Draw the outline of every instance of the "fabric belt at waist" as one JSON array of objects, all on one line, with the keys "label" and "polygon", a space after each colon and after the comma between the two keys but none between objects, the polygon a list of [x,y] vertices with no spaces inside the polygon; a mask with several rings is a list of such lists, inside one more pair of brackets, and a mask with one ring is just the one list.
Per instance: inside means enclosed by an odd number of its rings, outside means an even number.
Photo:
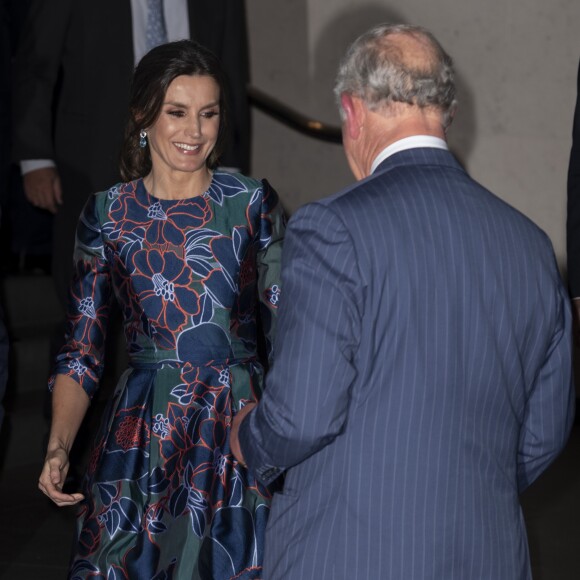
[{"label": "fabric belt at waist", "polygon": [[188,366],[197,367],[220,366],[233,366],[241,364],[257,363],[261,364],[257,356],[243,358],[234,358],[218,360],[204,361],[179,361],[175,360],[147,361],[141,360],[134,358],[129,360],[128,364],[130,368],[142,370],[159,370],[164,367],[169,368],[175,368],[179,369]]}]

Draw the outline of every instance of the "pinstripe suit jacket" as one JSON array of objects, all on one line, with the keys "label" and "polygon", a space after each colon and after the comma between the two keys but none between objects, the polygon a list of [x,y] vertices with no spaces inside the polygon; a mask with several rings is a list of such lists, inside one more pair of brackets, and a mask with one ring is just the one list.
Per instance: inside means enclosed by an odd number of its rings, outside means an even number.
[{"label": "pinstripe suit jacket", "polygon": [[528,219],[473,181],[446,150],[423,148],[400,152],[387,159],[373,175],[335,196],[301,208],[290,221],[285,243],[283,290],[275,362],[268,377],[263,400],[241,425],[240,442],[249,465],[267,482],[288,469],[283,492],[275,495],[267,533],[264,578],[300,580],[415,580],[514,580],[531,578],[525,528],[518,496],[553,460],[568,438],[573,412],[569,307],[548,237]]}]

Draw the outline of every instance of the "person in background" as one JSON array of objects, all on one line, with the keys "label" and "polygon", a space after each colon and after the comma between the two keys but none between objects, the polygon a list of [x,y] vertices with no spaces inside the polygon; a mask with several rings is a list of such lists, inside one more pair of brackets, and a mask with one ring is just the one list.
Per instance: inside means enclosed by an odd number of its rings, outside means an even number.
[{"label": "person in background", "polygon": [[569,162],[567,185],[567,222],[566,226],[567,238],[567,266],[568,284],[576,326],[576,334],[578,338],[580,331],[580,63],[577,78],[577,98],[573,122],[572,139],[572,144]]},{"label": "person in background", "polygon": [[357,183],[335,195],[299,209],[290,220],[285,240],[279,325],[275,345],[276,357],[259,405],[248,405],[235,417],[231,440],[235,455],[266,485],[286,471],[283,492],[274,496],[266,538],[264,577],[269,580],[468,579],[531,579],[531,568],[519,496],[554,460],[566,443],[573,420],[570,306],[549,239],[535,224],[470,178],[447,148],[446,134],[456,107],[453,63],[433,35],[422,27],[385,24],[373,28],[353,42],[339,69],[335,89],[342,116],[344,149]]},{"label": "person in background", "polygon": [[220,163],[247,173],[249,166],[249,112],[246,89],[248,78],[248,54],[244,2],[227,0],[132,0],[126,3],[115,0],[33,0],[19,45],[14,68],[14,123],[13,158],[21,164],[26,197],[34,206],[54,212],[52,272],[58,297],[65,308],[72,266],[67,256],[72,255],[76,222],[89,193],[103,189],[119,179],[118,162],[126,116],[131,76],[135,65],[151,47],[162,42],[190,38],[195,39],[218,56],[226,72],[231,90],[230,144]]},{"label": "person in background", "polygon": [[46,211],[31,205],[24,196],[19,165],[12,162],[11,148],[12,144],[11,123],[13,117],[11,99],[12,78],[14,74],[13,61],[18,46],[23,25],[26,21],[28,11],[33,0],[0,0],[0,9],[2,13],[2,37],[0,41],[2,49],[2,85],[0,89],[2,93],[2,131],[0,137],[0,143],[3,167],[2,186],[0,190],[0,205],[2,212],[0,239],[2,259],[0,269],[6,274],[50,274],[50,263],[52,228],[52,215]]},{"label": "person in background", "polygon": [[[0,2],[0,73],[2,82],[0,84],[0,189],[3,193],[8,187],[10,167],[10,157],[9,153],[10,147],[9,139],[10,113],[10,94],[8,89],[10,76],[11,62],[11,52],[9,28],[9,12],[5,2]],[[9,341],[7,329],[4,318],[4,309],[0,303],[0,432],[3,432],[5,415],[4,400],[7,386],[9,361]]]},{"label": "person in background", "polygon": [[[57,359],[53,390],[52,425],[46,458],[39,482],[40,489],[60,507],[80,503],[76,546],[70,569],[71,577],[174,578],[261,578],[264,531],[269,510],[270,492],[233,458],[228,440],[232,417],[244,405],[259,399],[267,360],[262,360],[257,352],[262,328],[268,358],[270,354],[280,289],[279,271],[285,217],[275,191],[267,182],[215,169],[223,149],[228,119],[225,75],[216,56],[197,42],[185,40],[160,45],[145,55],[135,70],[121,164],[122,182],[90,197],[79,220],[74,258],[75,272],[70,294],[66,343]],[[112,300],[118,304],[123,316],[130,365],[120,378],[96,438],[82,492],[64,493],[72,443],[102,374],[102,350]]]}]

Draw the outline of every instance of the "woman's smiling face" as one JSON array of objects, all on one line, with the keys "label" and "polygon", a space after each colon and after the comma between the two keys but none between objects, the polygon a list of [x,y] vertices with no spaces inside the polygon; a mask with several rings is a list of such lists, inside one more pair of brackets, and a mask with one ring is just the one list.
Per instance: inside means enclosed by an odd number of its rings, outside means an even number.
[{"label": "woman's smiling face", "polygon": [[160,113],[154,124],[148,129],[148,135],[153,169],[160,172],[171,171],[195,172],[206,167],[206,162],[217,141],[220,125],[220,91],[217,82],[210,76],[195,75],[191,76],[182,75],[175,78],[168,87]]}]

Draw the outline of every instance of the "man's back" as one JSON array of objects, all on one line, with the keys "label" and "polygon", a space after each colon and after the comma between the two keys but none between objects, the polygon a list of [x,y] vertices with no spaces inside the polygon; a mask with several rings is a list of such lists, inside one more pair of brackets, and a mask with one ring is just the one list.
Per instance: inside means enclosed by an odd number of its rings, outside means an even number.
[{"label": "man's back", "polygon": [[[290,224],[290,236],[305,236],[313,226],[343,228],[349,235],[358,278],[338,275],[357,312],[333,311],[359,339],[351,365],[356,369],[349,393],[348,415],[344,429],[332,442],[288,471],[284,493],[275,499],[272,510],[265,569],[267,578],[336,579],[517,579],[530,577],[525,529],[517,494],[536,478],[564,444],[571,422],[571,389],[561,388],[570,364],[568,338],[569,313],[549,241],[529,220],[472,181],[448,152],[435,149],[414,149],[394,155],[381,165],[374,175],[341,194],[300,210]],[[324,358],[324,345],[317,347],[307,361],[298,361],[287,390],[304,394],[302,416],[308,420],[310,397],[322,396],[314,378],[318,358]],[[288,258],[286,280],[302,275],[295,255]],[[283,356],[268,384],[290,375]],[[293,347],[285,341],[281,349]]]},{"label": "man's back", "polygon": [[357,184],[339,194],[300,209],[292,218],[286,231],[275,356],[260,404],[242,408],[234,419],[230,441],[235,455],[268,484],[285,470],[284,492],[274,497],[267,534],[264,575],[268,580],[523,580],[531,577],[527,541],[518,496],[554,459],[566,442],[573,416],[570,329],[570,310],[548,238],[526,218],[470,179],[447,150],[446,135],[457,106],[452,60],[434,36],[425,28],[406,24],[379,24],[359,36],[349,47],[338,68],[334,91],[341,115],[344,151]]}]

